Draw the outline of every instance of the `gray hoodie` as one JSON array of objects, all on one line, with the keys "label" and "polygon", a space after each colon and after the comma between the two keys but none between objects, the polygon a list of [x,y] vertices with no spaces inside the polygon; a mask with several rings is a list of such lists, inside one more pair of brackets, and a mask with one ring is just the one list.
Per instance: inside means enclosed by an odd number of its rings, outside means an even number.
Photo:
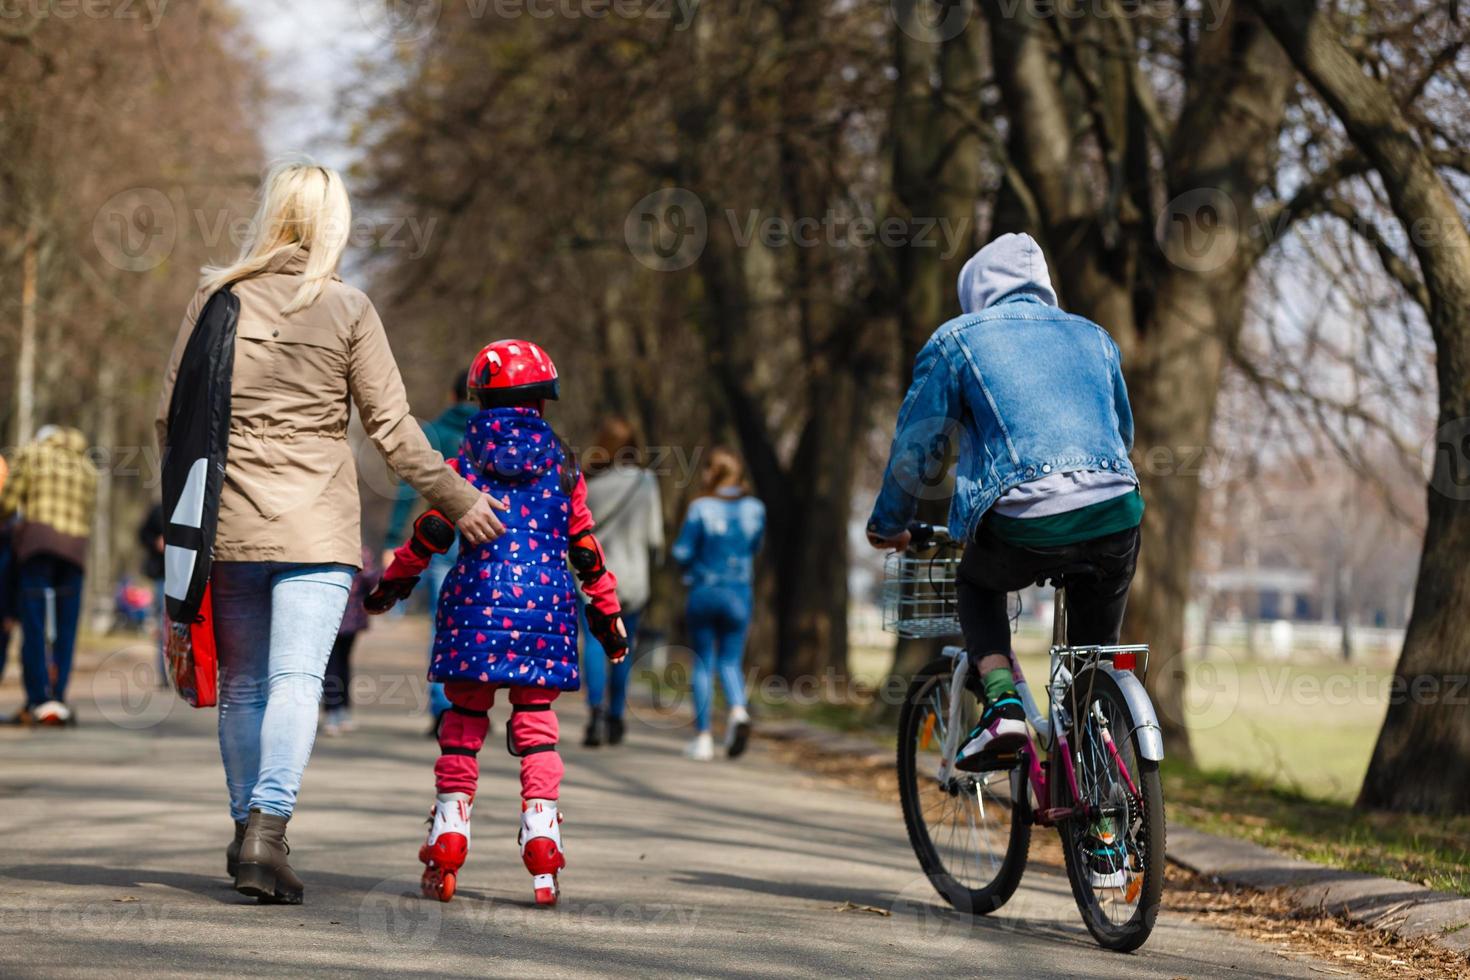
[{"label": "gray hoodie", "polygon": [[1005,298],[1020,294],[1028,294],[1051,306],[1059,305],[1051,283],[1044,254],[1036,241],[1027,234],[1009,233],[1000,236],[986,245],[967,261],[959,276],[958,291],[961,308],[965,314],[978,313]]},{"label": "gray hoodie", "polygon": [[617,465],[590,476],[586,481],[586,502],[597,523],[597,537],[603,549],[606,564],[617,576],[617,593],[623,609],[629,613],[641,612],[650,599],[652,558],[661,555],[664,545],[663,517],[657,478],[650,472],[631,465]]}]

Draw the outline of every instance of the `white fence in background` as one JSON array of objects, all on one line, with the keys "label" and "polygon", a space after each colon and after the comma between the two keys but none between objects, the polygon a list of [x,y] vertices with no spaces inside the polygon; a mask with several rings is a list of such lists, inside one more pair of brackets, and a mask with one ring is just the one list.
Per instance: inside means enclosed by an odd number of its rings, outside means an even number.
[{"label": "white fence in background", "polygon": [[[1191,649],[1201,658],[1209,657],[1208,648],[1218,648],[1232,655],[1263,659],[1341,659],[1342,631],[1339,624],[1282,620],[1248,623],[1241,621],[1214,621],[1206,632],[1197,609],[1192,609],[1187,621],[1186,636]],[[1404,630],[1400,628],[1382,628],[1354,625],[1350,631],[1353,660],[1395,662],[1402,647]],[[855,646],[887,648],[893,644],[895,638],[882,630],[882,616],[879,606],[863,603],[850,606],[848,621],[850,642]],[[1050,628],[1052,605],[1049,593],[1028,593],[1023,599],[1019,627],[1023,635],[1044,637]]]}]

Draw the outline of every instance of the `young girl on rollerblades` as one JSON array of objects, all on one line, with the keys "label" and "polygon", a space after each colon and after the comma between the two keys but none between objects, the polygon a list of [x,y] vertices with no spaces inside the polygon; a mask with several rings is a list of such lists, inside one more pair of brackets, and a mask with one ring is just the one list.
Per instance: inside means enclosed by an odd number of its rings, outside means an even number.
[{"label": "young girl on rollerblades", "polygon": [[[519,842],[538,905],[554,905],[559,894],[558,873],[565,866],[557,802],[564,765],[556,750],[559,723],[551,706],[560,692],[578,689],[577,608],[569,561],[587,595],[587,624],[614,664],[628,653],[613,574],[606,568],[587,505],[584,478],[542,413],[545,399],[559,397],[558,374],[549,356],[534,342],[504,339],[482,348],[470,369],[469,388],[482,410],[469,422],[458,458],[449,463],[474,486],[507,504],[504,533],[480,548],[461,544],[460,558],[446,579],[439,598],[429,679],[443,682],[451,706],[438,725],[441,755],[435,766],[437,792],[428,839],[421,849],[424,895],[450,901],[470,843],[470,819],[479,775],[477,757],[487,735],[488,711],[500,690],[506,690],[512,713],[506,732],[508,752],[520,758],[523,803]],[[431,555],[444,552],[454,542],[454,525],[432,509],[416,522],[411,540],[398,549],[379,586],[364,602],[371,612],[382,612],[409,594]]]}]

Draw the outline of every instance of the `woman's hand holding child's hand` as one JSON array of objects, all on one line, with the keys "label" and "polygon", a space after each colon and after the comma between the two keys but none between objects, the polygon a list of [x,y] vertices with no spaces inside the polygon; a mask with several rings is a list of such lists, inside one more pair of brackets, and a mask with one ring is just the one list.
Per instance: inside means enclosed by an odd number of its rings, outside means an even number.
[{"label": "woman's hand holding child's hand", "polygon": [[371,615],[377,615],[387,612],[398,602],[408,597],[418,581],[418,575],[409,578],[383,579],[363,600],[364,609]]}]

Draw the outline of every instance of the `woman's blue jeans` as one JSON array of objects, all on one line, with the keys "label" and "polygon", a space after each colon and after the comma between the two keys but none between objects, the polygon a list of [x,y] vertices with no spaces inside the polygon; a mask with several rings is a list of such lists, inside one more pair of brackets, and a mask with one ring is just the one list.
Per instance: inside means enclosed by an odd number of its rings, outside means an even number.
[{"label": "woman's blue jeans", "polygon": [[744,707],[746,703],[743,669],[744,648],[750,620],[752,599],[749,589],[724,586],[697,586],[689,592],[686,619],[695,656],[692,674],[692,686],[697,732],[710,732],[714,671],[718,671],[728,707]]},{"label": "woman's blue jeans", "polygon": [[585,605],[579,601],[579,627],[583,642],[581,671],[589,707],[595,708],[606,706],[609,717],[621,719],[625,712],[629,678],[632,670],[640,612],[621,614],[627,632],[629,653],[620,664],[610,665],[607,661],[605,650],[588,628],[585,615]]},{"label": "woman's blue jeans", "polygon": [[213,613],[219,658],[219,740],[234,821],[246,821],[251,808],[285,817],[291,816],[315,739],[324,669],[344,613],[354,572],[349,566],[258,562],[216,562],[212,572]]}]

